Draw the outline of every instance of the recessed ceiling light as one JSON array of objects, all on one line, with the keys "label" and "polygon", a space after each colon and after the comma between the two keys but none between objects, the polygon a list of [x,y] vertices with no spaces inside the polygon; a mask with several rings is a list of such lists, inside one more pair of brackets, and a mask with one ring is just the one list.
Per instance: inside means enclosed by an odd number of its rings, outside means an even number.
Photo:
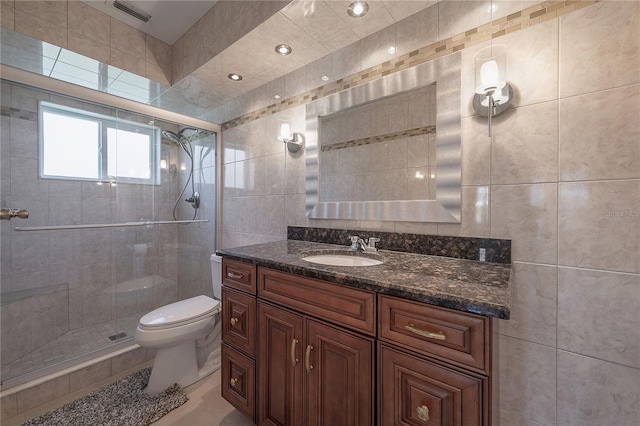
[{"label": "recessed ceiling light", "polygon": [[280,44],[275,47],[275,51],[279,54],[284,55],[288,55],[292,52],[292,48],[289,46],[285,44]]},{"label": "recessed ceiling light", "polygon": [[321,78],[321,80],[326,81],[330,80],[328,79],[330,78],[326,75],[323,75]]},{"label": "recessed ceiling light", "polygon": [[275,95],[274,96],[275,99],[280,99],[281,97],[281,96],[277,94]]},{"label": "recessed ceiling light", "polygon": [[238,81],[242,80],[242,76],[238,74],[232,73],[228,75],[228,78],[234,81]]},{"label": "recessed ceiling light", "polygon": [[392,46],[388,48],[388,53],[391,54],[395,54],[396,52],[396,47],[394,46]]},{"label": "recessed ceiling light", "polygon": [[355,1],[348,6],[348,12],[349,16],[356,18],[362,17],[363,16],[367,13],[369,9],[369,4],[365,1]]}]

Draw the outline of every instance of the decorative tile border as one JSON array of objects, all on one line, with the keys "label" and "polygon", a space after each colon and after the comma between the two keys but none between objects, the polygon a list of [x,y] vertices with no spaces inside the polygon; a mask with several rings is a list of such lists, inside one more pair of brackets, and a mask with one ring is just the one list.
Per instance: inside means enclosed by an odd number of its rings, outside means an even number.
[{"label": "decorative tile border", "polygon": [[18,109],[6,106],[2,105],[4,106],[0,106],[0,116],[3,116],[31,121],[38,121],[38,113],[25,110]]},{"label": "decorative tile border", "polygon": [[288,226],[287,231],[287,240],[308,241],[344,245],[350,245],[349,235],[357,235],[365,239],[371,236],[382,239],[378,244],[378,249],[412,253],[472,260],[479,260],[479,248],[485,248],[485,258],[487,262],[509,264],[511,263],[511,240],[502,239],[429,235],[397,233],[376,231],[302,227]]},{"label": "decorative tile border", "polygon": [[383,142],[415,136],[427,134],[436,134],[436,129],[435,125],[430,125],[413,129],[411,129],[364,138],[342,142],[328,145],[324,145],[320,148],[321,152],[336,150],[357,146],[373,144]]},{"label": "decorative tile border", "polygon": [[225,122],[222,126],[223,131],[315,100],[371,81],[379,78],[458,51],[538,24],[583,8],[599,2],[601,0],[590,0],[586,1],[568,0],[560,1],[552,0],[543,2],[515,13],[434,43],[335,81],[280,101],[258,110],[246,114]]}]

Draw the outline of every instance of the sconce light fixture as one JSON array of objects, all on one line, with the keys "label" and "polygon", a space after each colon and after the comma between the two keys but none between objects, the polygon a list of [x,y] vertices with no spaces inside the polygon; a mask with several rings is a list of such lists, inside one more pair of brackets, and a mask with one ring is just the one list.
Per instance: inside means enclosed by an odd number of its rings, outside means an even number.
[{"label": "sconce light fixture", "polygon": [[291,121],[289,116],[281,116],[277,118],[280,122],[278,139],[283,142],[287,145],[287,149],[291,152],[296,152],[302,147],[303,143],[303,136],[301,133],[291,132]]},{"label": "sconce light fixture", "polygon": [[491,137],[492,117],[499,114],[507,109],[511,102],[513,97],[513,88],[507,83],[506,74],[506,47],[503,45],[493,45],[480,50],[475,57],[475,95],[473,101],[473,107],[475,112],[480,115],[488,117],[488,136]]}]

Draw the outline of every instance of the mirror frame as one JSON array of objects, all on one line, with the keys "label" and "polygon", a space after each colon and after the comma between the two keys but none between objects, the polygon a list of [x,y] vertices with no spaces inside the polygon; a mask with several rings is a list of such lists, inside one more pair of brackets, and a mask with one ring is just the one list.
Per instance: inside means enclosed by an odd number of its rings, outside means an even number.
[{"label": "mirror frame", "polygon": [[[305,153],[306,157],[306,210],[308,219],[333,219],[457,223],[461,221],[461,61],[461,56],[458,52],[390,74],[367,83],[306,103]],[[320,117],[414,89],[429,85],[436,82],[436,195],[434,200],[349,201],[319,202],[319,161],[318,130]]]}]

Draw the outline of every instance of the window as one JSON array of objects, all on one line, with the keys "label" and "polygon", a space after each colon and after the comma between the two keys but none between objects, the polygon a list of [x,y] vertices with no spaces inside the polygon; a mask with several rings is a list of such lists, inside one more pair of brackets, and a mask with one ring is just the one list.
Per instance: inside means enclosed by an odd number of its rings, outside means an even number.
[{"label": "window", "polygon": [[40,102],[40,123],[39,143],[40,151],[40,176],[46,178],[125,182],[136,183],[159,184],[160,131],[157,127],[123,120],[45,102]]}]

